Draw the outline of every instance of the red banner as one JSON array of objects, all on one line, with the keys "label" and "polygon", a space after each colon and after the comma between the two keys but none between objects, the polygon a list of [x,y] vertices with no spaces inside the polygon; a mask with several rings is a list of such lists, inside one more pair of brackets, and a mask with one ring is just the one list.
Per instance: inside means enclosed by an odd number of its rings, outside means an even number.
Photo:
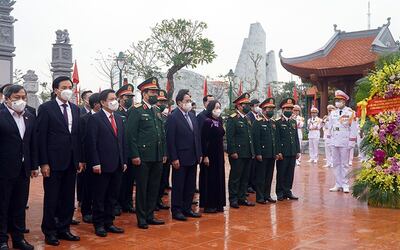
[{"label": "red banner", "polygon": [[400,96],[396,96],[398,97],[382,99],[384,98],[374,98],[368,101],[367,110],[367,115],[373,115],[386,111],[400,111]]}]

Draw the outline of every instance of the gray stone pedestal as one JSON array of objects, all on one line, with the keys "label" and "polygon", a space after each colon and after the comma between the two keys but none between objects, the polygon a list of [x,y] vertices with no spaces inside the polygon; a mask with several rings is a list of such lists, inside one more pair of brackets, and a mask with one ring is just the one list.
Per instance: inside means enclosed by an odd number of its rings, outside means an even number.
[{"label": "gray stone pedestal", "polygon": [[13,9],[12,7],[15,3],[15,1],[5,0],[0,0],[0,86],[5,84],[12,83],[13,61],[14,54],[12,53],[15,51],[14,42],[14,28],[13,24],[16,20],[10,14]]},{"label": "gray stone pedestal", "polygon": [[39,88],[38,77],[33,70],[28,70],[26,74],[22,77],[24,81],[23,85],[24,87],[27,92],[27,104],[32,107],[36,109],[39,107],[40,103],[39,97],[35,94],[38,92]]}]

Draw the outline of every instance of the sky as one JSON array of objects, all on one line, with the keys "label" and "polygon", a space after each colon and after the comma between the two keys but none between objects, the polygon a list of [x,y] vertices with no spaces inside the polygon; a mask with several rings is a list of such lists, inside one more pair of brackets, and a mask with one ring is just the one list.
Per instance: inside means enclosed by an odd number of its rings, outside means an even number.
[{"label": "sky", "polygon": [[[148,0],[144,1],[118,0],[109,1],[103,0],[17,0],[12,15],[18,20],[15,24],[15,50],[14,67],[25,72],[29,69],[35,70],[41,82],[51,82],[50,66],[52,45],[55,41],[57,29],[68,29],[73,47],[73,58],[77,60],[78,64],[81,89],[89,89],[96,90],[100,87],[105,88],[109,85],[101,77],[95,67],[98,50],[106,53],[110,51],[118,52],[128,49],[131,43],[148,38],[151,33],[150,28],[164,19],[179,18],[203,21],[209,25],[204,35],[214,42],[217,57],[212,63],[198,67],[193,71],[212,77],[225,74],[236,66],[243,40],[248,34],[251,23],[260,22],[265,31],[267,38],[267,51],[275,49],[279,81],[298,80],[280,65],[278,51],[283,48],[283,56],[288,57],[304,55],[314,51],[323,46],[333,34],[333,24],[337,24],[338,28],[347,32],[367,29],[367,10],[368,0],[216,0],[191,1],[187,0]],[[396,41],[400,39],[400,0],[371,0],[371,28],[376,28],[386,23],[386,17],[392,17],[390,29]]]}]

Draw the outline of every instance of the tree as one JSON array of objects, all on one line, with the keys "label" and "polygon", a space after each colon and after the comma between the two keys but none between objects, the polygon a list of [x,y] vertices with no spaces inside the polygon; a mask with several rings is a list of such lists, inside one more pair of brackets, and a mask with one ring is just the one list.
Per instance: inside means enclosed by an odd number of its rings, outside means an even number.
[{"label": "tree", "polygon": [[207,28],[207,24],[203,22],[180,19],[172,19],[168,20],[164,20],[160,23],[157,23],[152,29],[152,37],[160,49],[160,55],[159,59],[164,62],[168,69],[167,74],[167,78],[170,84],[170,88],[168,94],[168,98],[171,99],[174,92],[174,74],[184,67],[196,68],[198,64],[210,63],[216,58],[216,54],[214,51],[214,43],[203,36],[203,31]]},{"label": "tree", "polygon": [[245,92],[248,92],[250,94],[258,90],[259,82],[258,75],[259,71],[259,67],[260,63],[263,58],[259,53],[255,54],[252,52],[250,52],[249,56],[252,63],[254,67],[254,79],[246,79],[246,81],[250,83],[250,89]]},{"label": "tree", "polygon": [[43,103],[49,100],[50,100],[51,96],[51,90],[48,83],[46,82],[40,82],[39,84],[41,88],[41,90],[39,94],[40,98],[41,99]]},{"label": "tree", "polygon": [[24,75],[21,69],[15,69],[13,72],[13,84],[22,84],[23,81],[22,76]]},{"label": "tree", "polygon": [[143,41],[139,41],[135,44],[136,43],[132,43],[126,54],[127,54],[127,68],[130,72],[135,74],[139,77],[142,77],[146,79],[152,77],[156,76],[157,77],[161,77],[161,70],[159,58],[161,57],[161,53],[160,49],[155,42],[154,39],[149,38]]},{"label": "tree", "polygon": [[103,52],[99,51],[97,52],[98,56],[99,57],[95,58],[96,62],[96,66],[95,67],[100,76],[100,80],[101,79],[110,83],[110,86],[112,90],[116,84],[117,86],[119,71],[115,60],[116,56],[115,53],[103,54]]}]

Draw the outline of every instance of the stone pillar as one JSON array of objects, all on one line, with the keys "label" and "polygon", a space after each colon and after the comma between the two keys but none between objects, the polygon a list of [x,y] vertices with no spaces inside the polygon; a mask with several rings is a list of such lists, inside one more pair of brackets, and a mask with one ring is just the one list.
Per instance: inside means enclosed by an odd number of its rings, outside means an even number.
[{"label": "stone pillar", "polygon": [[14,42],[14,28],[13,24],[16,20],[10,14],[13,9],[12,7],[15,3],[15,1],[7,0],[0,0],[0,86],[5,84],[12,83],[13,63],[13,57],[16,56],[12,53],[15,51]]},{"label": "stone pillar", "polygon": [[40,100],[36,94],[38,92],[39,88],[38,77],[33,70],[28,70],[26,74],[22,77],[24,81],[23,84],[24,87],[27,92],[27,104],[32,107],[36,109],[38,108],[40,104]]},{"label": "stone pillar", "polygon": [[[56,33],[56,41],[53,45],[52,52],[51,73],[52,71],[53,80],[60,76],[66,76],[71,78],[72,69],[73,65],[72,58],[72,45],[70,44],[69,33],[65,28],[64,30],[58,30],[54,33]],[[76,95],[74,94],[70,102],[76,103]],[[73,90],[75,94],[76,89],[75,83]]]}]

